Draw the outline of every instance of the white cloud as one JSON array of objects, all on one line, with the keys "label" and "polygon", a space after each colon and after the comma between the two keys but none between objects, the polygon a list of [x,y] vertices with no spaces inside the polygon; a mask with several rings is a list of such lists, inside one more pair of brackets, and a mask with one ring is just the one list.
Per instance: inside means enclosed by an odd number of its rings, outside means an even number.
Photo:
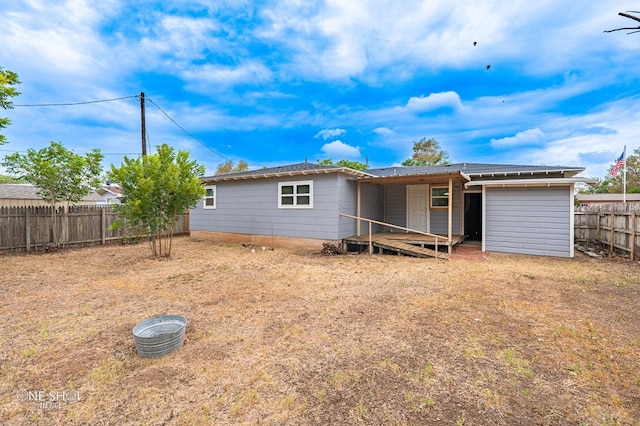
[{"label": "white cloud", "polygon": [[394,136],[396,133],[392,130],[390,128],[384,127],[379,127],[375,129],[374,128],[374,133],[375,133],[381,136]]},{"label": "white cloud", "polygon": [[209,86],[213,83],[225,85],[254,83],[258,83],[267,81],[271,79],[271,71],[261,63],[254,61],[250,61],[234,67],[208,64],[203,66],[193,66],[181,73],[182,78],[190,82],[190,87],[201,89],[208,88],[210,92],[213,88]]},{"label": "white cloud", "polygon": [[41,78],[51,74],[69,75],[67,74],[83,75],[102,72],[101,68],[105,65],[102,61],[105,49],[95,28],[109,15],[112,3],[107,1],[94,5],[81,0],[69,0],[63,3],[32,0],[28,4],[14,5],[15,10],[4,11],[2,42],[3,56],[12,57],[9,65],[13,69],[37,69]]},{"label": "white cloud", "polygon": [[220,27],[216,22],[210,19],[172,16],[160,16],[157,26],[153,27],[153,32],[145,37],[140,41],[140,47],[147,58],[155,58],[159,56],[171,55],[172,61],[191,61],[195,59],[202,58],[204,50],[214,48],[218,40],[211,34]]},{"label": "white cloud", "polygon": [[346,144],[340,140],[336,140],[322,146],[322,152],[330,157],[341,157],[338,159],[347,158],[359,158],[361,154],[359,148]]},{"label": "white cloud", "polygon": [[484,78],[484,68],[488,63],[499,69],[499,65],[508,62],[526,74],[554,74],[593,60],[593,55],[585,55],[583,51],[598,52],[611,43],[625,43],[630,51],[639,44],[630,37],[613,39],[604,37],[601,30],[623,25],[610,3],[594,2],[587,5],[569,1],[553,2],[547,0],[534,3],[525,0],[469,2],[452,2],[448,0],[405,0],[401,2],[386,0],[327,0],[323,2],[293,0],[278,2],[263,10],[264,24],[258,31],[257,36],[285,46],[290,52],[291,64],[295,70],[291,75],[303,75],[310,78],[353,79],[379,84],[389,80],[408,80],[414,78],[416,70],[423,72],[431,70],[477,68],[479,77]]},{"label": "white cloud", "polygon": [[326,129],[322,130],[315,135],[314,137],[316,138],[321,137],[325,140],[326,140],[340,136],[346,133],[346,130],[338,128],[334,128],[336,129]]},{"label": "white cloud", "polygon": [[406,104],[406,109],[409,111],[418,113],[432,111],[440,108],[447,107],[456,110],[462,109],[463,106],[459,96],[456,92],[452,91],[446,91],[448,92],[432,93],[426,97],[422,96],[418,97],[411,97]]},{"label": "white cloud", "polygon": [[490,142],[494,148],[507,148],[512,147],[535,146],[544,144],[547,138],[545,134],[538,128],[530,129],[517,133],[515,136],[498,139],[491,139]]}]

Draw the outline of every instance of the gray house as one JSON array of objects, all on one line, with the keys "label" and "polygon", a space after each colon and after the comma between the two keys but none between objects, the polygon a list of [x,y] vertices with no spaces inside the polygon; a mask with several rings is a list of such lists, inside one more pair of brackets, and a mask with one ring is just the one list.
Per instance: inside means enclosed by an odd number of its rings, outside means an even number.
[{"label": "gray house", "polygon": [[464,240],[481,240],[483,251],[491,251],[565,257],[573,257],[574,183],[591,181],[577,176],[584,168],[479,164],[465,163],[418,167],[394,167],[359,171],[343,167],[304,163],[204,178],[207,194],[190,214],[191,238],[269,246],[284,246],[300,248],[320,248],[324,242],[343,242],[351,246],[362,246],[425,256],[424,247],[449,252]]}]

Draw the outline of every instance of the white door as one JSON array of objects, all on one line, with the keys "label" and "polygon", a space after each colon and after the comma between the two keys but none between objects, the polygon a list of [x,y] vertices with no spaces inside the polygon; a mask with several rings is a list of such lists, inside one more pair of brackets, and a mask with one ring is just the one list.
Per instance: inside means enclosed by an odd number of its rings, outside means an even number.
[{"label": "white door", "polygon": [[429,232],[428,185],[409,185],[407,188],[408,210],[407,214],[408,218],[408,228],[425,232]]}]

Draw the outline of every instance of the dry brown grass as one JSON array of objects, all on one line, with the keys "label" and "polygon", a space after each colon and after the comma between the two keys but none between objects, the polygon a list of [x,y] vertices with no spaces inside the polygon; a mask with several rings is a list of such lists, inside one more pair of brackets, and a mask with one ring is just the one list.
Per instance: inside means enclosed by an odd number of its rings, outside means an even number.
[{"label": "dry brown grass", "polygon": [[[44,255],[0,256],[0,336],[0,424],[109,424],[154,425],[267,424],[640,424],[640,264],[631,262],[601,261],[580,257],[573,260],[489,254],[483,262],[426,260],[394,256],[353,255],[329,257],[313,254],[218,245],[178,238],[171,260],[151,260],[147,246],[96,247]],[[185,315],[189,321],[184,348],[161,359],[142,359],[136,356],[130,329],[147,317],[168,313]],[[64,402],[52,408],[41,408],[36,401],[23,401],[24,391],[81,392],[80,401]]]}]

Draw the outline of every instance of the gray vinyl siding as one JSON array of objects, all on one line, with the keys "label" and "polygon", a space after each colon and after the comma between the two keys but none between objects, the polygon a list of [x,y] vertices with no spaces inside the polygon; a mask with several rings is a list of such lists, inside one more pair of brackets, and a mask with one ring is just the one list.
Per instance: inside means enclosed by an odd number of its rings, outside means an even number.
[{"label": "gray vinyl siding", "polygon": [[[376,185],[363,184],[361,187],[361,217],[380,221],[381,211],[380,187]],[[340,192],[340,213],[348,214],[353,216],[357,216],[357,190],[358,183],[354,180],[342,176],[339,178]],[[341,217],[340,222],[339,237],[344,238],[357,234],[357,220],[350,218]],[[363,221],[361,227],[362,232],[368,229],[368,222]],[[378,225],[373,225],[374,232],[378,231]]]},{"label": "gray vinyl siding", "polygon": [[[446,235],[448,234],[448,209],[432,209],[430,212],[430,231],[435,234]],[[453,186],[453,200],[452,223],[452,233],[456,235],[461,233],[460,222],[461,184],[456,182]],[[441,185],[432,185],[435,186],[447,186],[449,183]]]},{"label": "gray vinyl siding", "polygon": [[[341,174],[338,178],[339,210],[338,214],[348,214],[354,216],[356,215],[357,183],[352,179],[348,179]],[[339,217],[339,228],[338,232],[339,238],[342,238],[356,234],[356,223],[354,219],[343,217]]]},{"label": "gray vinyl siding", "polygon": [[[407,185],[390,185],[386,186],[386,222],[403,227],[407,227]],[[431,233],[447,235],[448,231],[448,209],[430,209],[430,227]],[[452,222],[453,235],[459,233],[460,225],[460,203],[461,185],[458,183],[454,183]],[[431,185],[434,186],[447,186],[447,183],[440,185]]]},{"label": "gray vinyl siding", "polygon": [[[353,194],[354,182],[348,182],[343,175],[331,174],[327,175],[300,176],[285,178],[259,179],[248,181],[216,182],[216,209],[203,209],[201,200],[196,208],[191,210],[190,223],[191,230],[198,231],[306,238],[337,240],[342,238],[340,227],[339,208],[349,205],[351,196],[355,206],[355,198]],[[313,208],[296,208],[290,209],[278,208],[278,183],[304,181],[313,180]],[[340,195],[340,187],[349,189],[348,194]]]},{"label": "gray vinyl siding", "polygon": [[572,195],[569,187],[532,187],[528,188],[487,188],[485,194],[485,222],[484,239],[485,249],[489,251],[564,257],[570,257],[571,253],[570,228],[571,203]]},{"label": "gray vinyl siding", "polygon": [[406,185],[397,184],[399,185],[387,185],[385,188],[385,217],[384,222],[403,227],[407,227],[407,192]]},{"label": "gray vinyl siding", "polygon": [[[382,221],[382,187],[378,185],[368,184],[363,184],[361,187],[361,217],[378,221]],[[368,232],[368,222],[362,222],[361,232]],[[381,228],[378,224],[372,224],[372,232],[378,232]]]}]

